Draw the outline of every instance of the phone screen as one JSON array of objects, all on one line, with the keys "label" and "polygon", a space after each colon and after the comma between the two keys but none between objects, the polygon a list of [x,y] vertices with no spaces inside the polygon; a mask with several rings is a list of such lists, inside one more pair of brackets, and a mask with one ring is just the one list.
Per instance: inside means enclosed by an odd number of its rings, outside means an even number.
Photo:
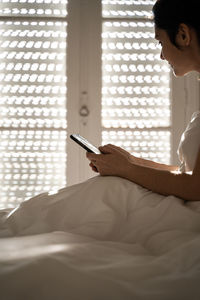
[{"label": "phone screen", "polygon": [[91,152],[97,154],[101,154],[100,150],[89,142],[84,138],[78,134],[74,134],[70,135],[71,136],[69,137],[73,140],[86,150],[86,151]]}]

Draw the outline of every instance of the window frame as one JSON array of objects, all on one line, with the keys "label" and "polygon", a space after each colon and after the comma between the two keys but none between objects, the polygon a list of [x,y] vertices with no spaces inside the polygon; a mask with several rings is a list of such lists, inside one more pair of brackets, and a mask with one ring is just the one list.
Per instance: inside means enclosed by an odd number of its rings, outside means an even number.
[{"label": "window frame", "polygon": [[[67,97],[67,153],[67,181],[68,185],[74,184],[94,176],[94,172],[89,169],[85,151],[74,143],[69,137],[71,133],[78,133],[83,136],[96,146],[101,145],[101,19],[101,0],[68,0],[68,13],[67,66],[67,76],[68,80]],[[80,116],[80,109],[85,106],[89,109],[89,115],[85,117]]]}]

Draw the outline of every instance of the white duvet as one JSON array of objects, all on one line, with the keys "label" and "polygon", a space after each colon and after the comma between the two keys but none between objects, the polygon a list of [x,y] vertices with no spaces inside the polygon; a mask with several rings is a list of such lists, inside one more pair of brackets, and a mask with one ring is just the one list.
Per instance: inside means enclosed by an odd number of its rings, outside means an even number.
[{"label": "white duvet", "polygon": [[[42,194],[24,203],[8,215],[0,217],[0,300],[7,300],[130,300],[200,300],[200,202],[187,202],[172,196],[167,197],[153,193],[129,181],[116,177],[103,177],[97,176],[83,183],[63,189],[54,195]],[[195,142],[200,134],[200,114],[197,114],[186,131],[185,138],[189,137],[189,145],[195,145],[191,140],[192,132]],[[182,161],[182,169],[194,166],[194,161],[185,154],[188,150],[187,145],[184,138],[180,150]]]},{"label": "white duvet", "polygon": [[193,203],[185,204],[182,200],[172,196],[166,197],[153,193],[124,179],[113,177],[96,177],[84,183],[61,190],[57,195],[50,195],[44,194],[26,202],[6,219],[2,224],[0,254],[0,299],[33,300],[92,299],[149,300],[200,300],[200,203]]}]

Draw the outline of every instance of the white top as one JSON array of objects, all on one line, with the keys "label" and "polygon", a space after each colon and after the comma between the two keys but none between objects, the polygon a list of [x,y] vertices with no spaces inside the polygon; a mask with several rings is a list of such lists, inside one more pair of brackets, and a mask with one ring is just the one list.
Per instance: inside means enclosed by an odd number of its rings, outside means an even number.
[{"label": "white top", "polygon": [[185,132],[182,135],[180,143],[178,149],[178,154],[181,164],[179,170],[182,172],[190,172],[194,169],[197,157],[200,147],[200,111],[198,111],[193,114],[190,122],[186,128]]}]

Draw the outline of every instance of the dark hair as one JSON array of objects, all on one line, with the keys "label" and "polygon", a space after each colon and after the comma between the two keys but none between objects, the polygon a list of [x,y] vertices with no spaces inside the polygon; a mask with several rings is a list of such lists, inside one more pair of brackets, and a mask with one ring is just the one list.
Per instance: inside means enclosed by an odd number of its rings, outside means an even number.
[{"label": "dark hair", "polygon": [[158,0],[153,7],[154,21],[156,27],[166,30],[171,42],[176,46],[176,36],[178,32],[179,26],[182,22],[196,30],[196,32],[199,44],[200,44],[200,1],[198,0]]}]

